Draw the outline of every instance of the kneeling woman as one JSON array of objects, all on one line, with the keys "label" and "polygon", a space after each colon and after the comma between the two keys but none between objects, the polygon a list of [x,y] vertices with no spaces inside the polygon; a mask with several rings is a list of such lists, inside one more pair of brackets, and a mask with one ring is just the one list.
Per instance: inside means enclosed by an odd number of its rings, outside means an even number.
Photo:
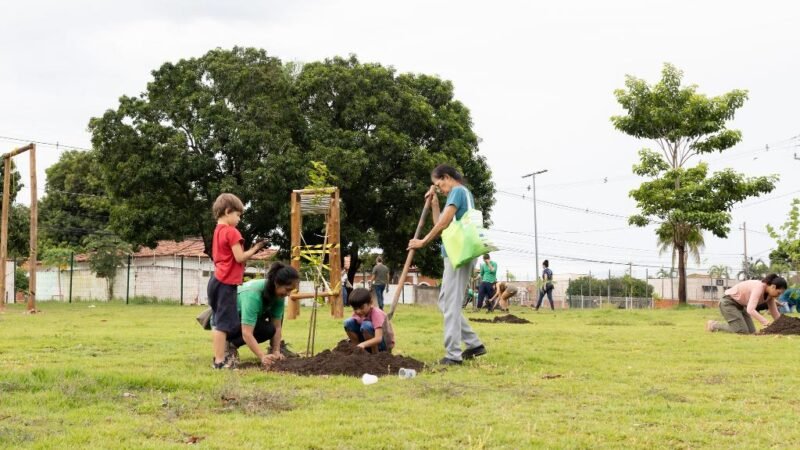
[{"label": "kneeling woman", "polygon": [[[299,274],[295,269],[277,261],[270,268],[265,279],[256,279],[243,284],[237,290],[237,307],[239,312],[241,325],[239,329],[228,334],[227,341],[226,361],[233,367],[238,363],[238,348],[245,345],[258,357],[264,367],[269,367],[276,361],[284,359],[281,350],[282,331],[281,327],[285,308],[285,297],[298,288],[299,282]],[[257,345],[271,339],[271,353],[266,353]]]},{"label": "kneeling woman", "polygon": [[508,312],[509,308],[510,299],[514,297],[518,292],[518,288],[512,285],[508,285],[504,282],[500,282],[497,286],[496,293],[489,302],[489,308],[487,312],[491,312],[498,308],[501,311]]},{"label": "kneeling woman", "polygon": [[772,319],[778,319],[780,315],[777,305],[777,298],[787,289],[787,283],[785,279],[775,274],[769,274],[762,280],[749,280],[741,282],[726,291],[724,296],[720,303],[719,308],[726,322],[720,322],[711,320],[707,322],[706,330],[711,331],[718,331],[742,334],[754,334],[756,330],[754,325],[753,318],[757,320],[764,326],[768,325],[769,321],[757,311],[758,305],[767,304]]}]

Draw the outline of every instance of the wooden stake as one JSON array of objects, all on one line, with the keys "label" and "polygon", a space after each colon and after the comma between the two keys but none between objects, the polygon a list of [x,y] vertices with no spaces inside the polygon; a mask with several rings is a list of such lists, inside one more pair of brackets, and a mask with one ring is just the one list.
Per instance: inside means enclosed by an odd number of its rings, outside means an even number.
[{"label": "wooden stake", "polygon": [[[392,304],[387,318],[392,319],[402,291],[404,288],[404,284],[413,260],[415,250],[411,249],[408,253],[401,276],[398,281],[398,288],[394,294]],[[430,198],[427,198],[414,235],[414,239],[419,239],[420,234],[429,211],[431,202]]]},{"label": "wooden stake", "polygon": [[[342,270],[340,232],[340,197],[338,187],[333,193],[331,202],[328,227],[329,233],[329,243],[331,247],[329,251],[330,282],[331,286],[340,286],[340,290],[345,289],[341,282],[341,272]],[[343,318],[344,315],[343,304],[341,296],[331,297],[331,313],[334,318]]]},{"label": "wooden stake", "polygon": [[[295,268],[299,272],[301,264],[300,257],[302,218],[300,208],[300,194],[294,191],[291,195],[291,266]],[[286,317],[289,319],[294,319],[299,316],[299,300],[291,297],[287,308]]]},{"label": "wooden stake", "polygon": [[36,307],[35,303],[36,295],[36,276],[37,254],[38,220],[37,178],[36,169],[36,145],[31,143],[29,152],[30,156],[30,175],[31,193],[30,216],[30,224],[29,281],[29,293],[27,305],[27,310],[30,314],[36,312]]},{"label": "wooden stake", "polygon": [[8,215],[10,204],[11,168],[11,157],[4,157],[4,174],[3,187],[2,212],[0,222],[0,311],[4,311],[5,307],[6,283],[6,269],[7,255],[8,233]]}]

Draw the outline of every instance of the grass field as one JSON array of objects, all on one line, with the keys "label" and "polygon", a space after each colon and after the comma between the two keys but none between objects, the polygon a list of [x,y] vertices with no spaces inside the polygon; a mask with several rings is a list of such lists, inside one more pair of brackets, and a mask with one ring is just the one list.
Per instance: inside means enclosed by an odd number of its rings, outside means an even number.
[{"label": "grass field", "polygon": [[[535,313],[511,311],[535,322],[530,325],[474,324],[490,354],[463,367],[425,373],[410,381],[388,376],[375,385],[363,386],[359,379],[343,377],[310,378],[248,370],[215,372],[210,369],[210,336],[193,321],[200,308],[169,305],[70,304],[41,304],[43,315],[23,315],[20,307],[12,304],[0,319],[0,448],[164,448],[185,446],[190,439],[207,448],[669,448],[800,448],[800,403],[797,399],[800,338],[710,334],[703,331],[704,320],[719,315],[715,310],[642,311],[603,310]],[[442,356],[441,316],[434,308],[401,306],[394,321],[398,342],[397,351],[431,363]],[[342,336],[339,320],[320,319],[317,350],[332,347]],[[297,350],[305,349],[308,313],[305,309],[300,320],[286,322],[287,341]],[[243,348],[243,361],[254,358]]]}]

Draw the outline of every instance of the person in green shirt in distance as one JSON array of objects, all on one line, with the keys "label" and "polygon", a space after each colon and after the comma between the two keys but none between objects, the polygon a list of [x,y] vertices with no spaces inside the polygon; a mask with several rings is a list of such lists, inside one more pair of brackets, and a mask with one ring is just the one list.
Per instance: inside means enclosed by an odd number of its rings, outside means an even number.
[{"label": "person in green shirt in distance", "polygon": [[481,282],[479,288],[479,292],[477,304],[477,309],[482,309],[485,300],[487,300],[493,298],[495,294],[495,285],[497,281],[497,272],[498,266],[496,262],[491,261],[491,255],[487,254],[483,256],[483,262],[480,267],[480,274]]}]

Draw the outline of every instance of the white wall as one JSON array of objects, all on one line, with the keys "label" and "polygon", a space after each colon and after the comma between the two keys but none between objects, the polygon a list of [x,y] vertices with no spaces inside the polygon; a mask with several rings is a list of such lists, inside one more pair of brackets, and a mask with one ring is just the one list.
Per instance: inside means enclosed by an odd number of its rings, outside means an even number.
[{"label": "white wall", "polygon": [[7,261],[6,266],[6,283],[4,295],[5,302],[10,304],[15,302],[15,291],[14,276],[15,266],[13,261]]}]

